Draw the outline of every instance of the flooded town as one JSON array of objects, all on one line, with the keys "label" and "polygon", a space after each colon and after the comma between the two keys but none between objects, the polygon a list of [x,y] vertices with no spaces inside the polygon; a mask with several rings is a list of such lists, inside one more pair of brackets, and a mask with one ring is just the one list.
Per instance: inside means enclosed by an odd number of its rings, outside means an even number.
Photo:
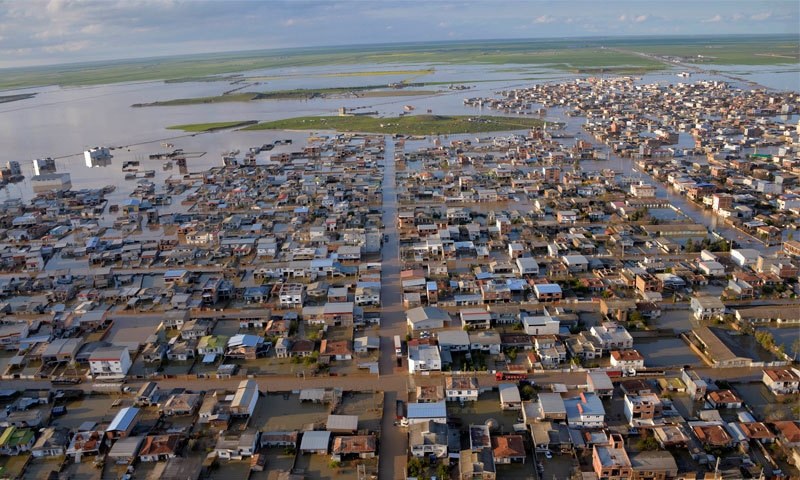
[{"label": "flooded town", "polygon": [[[473,2],[492,41],[461,39],[456,10],[409,1],[417,18],[451,11],[432,37],[376,24],[406,14],[381,5],[343,0],[313,7],[354,44],[264,42],[268,50],[234,52],[224,41],[207,48],[195,31],[192,50],[153,47],[161,57],[140,58],[139,50],[103,53],[114,37],[86,42],[99,52],[84,59],[78,44],[0,51],[18,60],[0,61],[0,168],[0,478],[196,480],[679,480],[800,479],[800,106],[797,9],[775,1],[776,14],[746,10],[682,22],[710,37],[654,37],[654,19],[677,21],[674,13],[635,15],[611,0],[609,21],[626,27],[606,38],[554,31],[537,40],[513,40],[491,15],[507,7]],[[184,4],[144,3],[113,18],[130,18],[118,35],[147,45],[150,39],[123,36],[142,18],[184,13],[215,42],[234,11],[236,27],[254,38],[236,1]],[[314,36],[310,3],[248,2],[248,19],[280,18],[258,28]],[[120,6],[92,2],[40,5],[43,12],[0,12],[0,33],[17,19],[58,14],[66,26],[82,8],[101,18]],[[528,18],[524,27],[577,29],[562,13]],[[744,22],[755,25],[752,37],[724,29]],[[104,27],[72,23],[77,39]],[[605,16],[593,3],[565,2]],[[60,36],[48,30],[34,35],[38,43]],[[780,16],[789,27],[761,31]],[[40,49],[43,60],[18,59]],[[345,4],[365,15],[341,15]]]}]

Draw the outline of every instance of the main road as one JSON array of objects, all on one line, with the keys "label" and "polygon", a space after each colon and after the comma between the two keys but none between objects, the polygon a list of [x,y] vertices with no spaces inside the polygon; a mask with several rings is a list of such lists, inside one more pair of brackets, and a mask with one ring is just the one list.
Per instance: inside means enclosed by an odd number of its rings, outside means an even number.
[{"label": "main road", "polygon": [[397,400],[408,401],[408,372],[397,366],[393,338],[396,334],[404,338],[406,333],[406,321],[402,301],[402,292],[400,278],[401,265],[400,261],[399,238],[397,227],[397,199],[394,155],[395,149],[391,136],[385,136],[384,165],[382,188],[384,239],[382,250],[381,279],[382,285],[381,294],[380,359],[379,363],[380,371],[377,387],[384,391],[384,412],[380,438],[379,479],[384,480],[396,480],[405,478],[408,440],[406,432],[394,424]]}]

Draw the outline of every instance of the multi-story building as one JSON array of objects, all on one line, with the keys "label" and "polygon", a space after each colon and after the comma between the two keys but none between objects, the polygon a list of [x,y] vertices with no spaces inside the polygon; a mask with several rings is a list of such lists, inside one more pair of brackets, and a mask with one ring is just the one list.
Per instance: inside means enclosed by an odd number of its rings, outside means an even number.
[{"label": "multi-story building", "polygon": [[127,347],[121,346],[110,346],[96,349],[89,357],[90,374],[95,378],[121,379],[125,377],[131,366],[131,358]]}]

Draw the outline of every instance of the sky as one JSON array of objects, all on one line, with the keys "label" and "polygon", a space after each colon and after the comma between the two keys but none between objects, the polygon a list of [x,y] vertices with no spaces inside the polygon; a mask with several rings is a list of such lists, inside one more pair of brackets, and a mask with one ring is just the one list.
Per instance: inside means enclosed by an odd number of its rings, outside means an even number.
[{"label": "sky", "polygon": [[482,1],[416,0],[279,1],[131,0],[0,0],[0,67],[11,67],[184,54],[281,48],[423,41],[650,35],[778,34],[800,35],[800,3],[796,0],[648,0],[546,1],[486,0]]}]

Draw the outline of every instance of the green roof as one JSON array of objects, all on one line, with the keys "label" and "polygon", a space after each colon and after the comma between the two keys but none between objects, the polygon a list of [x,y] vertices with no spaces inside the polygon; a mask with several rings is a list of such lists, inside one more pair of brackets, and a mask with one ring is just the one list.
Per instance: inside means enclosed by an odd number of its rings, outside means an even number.
[{"label": "green roof", "polygon": [[12,426],[5,429],[5,430],[0,437],[0,446],[9,447],[15,447],[19,445],[24,445],[30,442],[34,436],[33,430],[29,429],[18,429]]}]

